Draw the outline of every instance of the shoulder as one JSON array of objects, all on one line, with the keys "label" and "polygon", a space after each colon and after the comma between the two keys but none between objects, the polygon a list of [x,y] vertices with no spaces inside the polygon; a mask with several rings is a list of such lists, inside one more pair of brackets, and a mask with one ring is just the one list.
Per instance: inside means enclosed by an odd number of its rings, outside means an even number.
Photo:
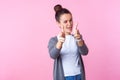
[{"label": "shoulder", "polygon": [[55,37],[51,37],[48,43],[48,47],[53,46],[57,43],[58,39],[57,41],[57,36],[53,36]]},{"label": "shoulder", "polygon": [[49,43],[53,42],[57,42],[57,36],[53,36],[55,37],[51,37],[49,41]]},{"label": "shoulder", "polygon": [[57,36],[53,36],[55,37],[51,37],[50,40],[57,40]]}]

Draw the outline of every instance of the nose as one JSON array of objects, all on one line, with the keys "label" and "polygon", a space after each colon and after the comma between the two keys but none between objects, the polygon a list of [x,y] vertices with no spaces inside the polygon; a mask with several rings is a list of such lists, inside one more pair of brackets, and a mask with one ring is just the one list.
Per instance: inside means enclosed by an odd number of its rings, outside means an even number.
[{"label": "nose", "polygon": [[71,23],[72,22],[67,21],[69,22],[67,23],[70,28],[71,26],[70,27]]}]

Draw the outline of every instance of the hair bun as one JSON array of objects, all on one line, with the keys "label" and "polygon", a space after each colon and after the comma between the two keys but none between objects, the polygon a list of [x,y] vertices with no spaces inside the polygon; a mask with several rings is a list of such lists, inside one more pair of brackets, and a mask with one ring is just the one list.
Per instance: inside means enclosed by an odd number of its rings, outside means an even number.
[{"label": "hair bun", "polygon": [[54,8],[55,12],[57,12],[61,10],[62,8],[63,7],[59,4],[57,5],[55,5]]}]

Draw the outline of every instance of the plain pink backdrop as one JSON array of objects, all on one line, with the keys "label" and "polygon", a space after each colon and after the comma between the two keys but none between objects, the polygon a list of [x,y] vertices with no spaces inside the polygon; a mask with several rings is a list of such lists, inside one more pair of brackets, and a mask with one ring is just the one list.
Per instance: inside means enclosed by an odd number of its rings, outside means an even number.
[{"label": "plain pink backdrop", "polygon": [[54,17],[54,11],[53,9],[54,5],[58,4],[59,3],[63,6],[67,8],[71,11],[73,15],[74,21],[79,23],[78,27],[89,49],[89,53],[88,55],[83,57],[86,71],[86,74],[87,80],[120,80],[120,35],[119,37],[120,31],[120,1],[118,0],[63,0],[9,0],[0,0],[0,80],[52,80],[53,62],[53,61],[49,56],[47,47],[50,37],[57,35],[59,31],[60,30],[56,24]]}]

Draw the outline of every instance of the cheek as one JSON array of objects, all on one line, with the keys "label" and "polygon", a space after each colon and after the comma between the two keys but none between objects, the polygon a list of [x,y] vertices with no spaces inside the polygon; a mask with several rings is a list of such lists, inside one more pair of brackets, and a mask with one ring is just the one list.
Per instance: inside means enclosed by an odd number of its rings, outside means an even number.
[{"label": "cheek", "polygon": [[64,29],[67,29],[67,25],[64,25]]}]

